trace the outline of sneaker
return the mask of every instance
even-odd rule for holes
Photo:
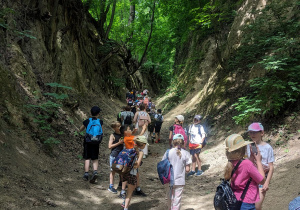
[[[96,172],[94,173],[93,174],[93,175],[90,181],[90,183],[95,183],[95,181],[96,181],[98,177],[98,173]]]
[[[113,193],[113,194],[117,194],[117,190],[113,187],[109,187],[108,190],[109,191]]]
[[[83,177],[84,182],[85,181],[88,181],[89,177],[89,176],[90,175],[85,173]]]
[[[125,200],[126,196],[126,194],[124,193],[122,194],[121,192],[120,195],[118,197],[124,200]]]
[[[146,155],[143,155],[143,159],[147,158],[146,157]]]
[[[134,192],[134,196],[135,195],[146,197],[147,195],[141,190],[137,191],[136,189]]]
[[[190,171],[187,175],[187,177],[194,175],[196,172],[194,171]]]
[[[198,170],[196,174],[195,175],[195,176],[199,176],[203,175],[203,171],[202,170]]]

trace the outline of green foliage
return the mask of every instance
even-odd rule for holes
[[[43,141],[43,143],[49,145],[58,144],[61,142],[54,137],[49,137],[49,135],[53,134],[54,129],[53,128],[51,124],[51,123],[56,117],[58,113],[58,110],[62,105],[59,103],[68,98],[68,94],[60,94],[52,92],[48,92],[50,93],[44,93],[45,96],[49,97],[49,99],[45,101],[41,101],[40,103],[36,104],[27,104],[25,107],[29,108],[30,112],[34,111],[35,112],[29,115],[33,118],[33,123],[37,124],[39,129],[38,133],[40,137],[40,139],[47,139]],[[73,88],[56,83],[48,83],[47,85],[54,88],[60,88],[70,90]],[[61,131],[55,134],[62,135],[64,135],[63,131]]]
[[[245,35],[241,46],[228,63],[229,69],[238,69],[248,72],[254,65],[259,66],[264,69],[263,76],[252,79],[248,83],[250,88],[248,94],[238,99],[238,102],[234,104],[235,108],[239,114],[233,117],[237,124],[243,124],[256,116],[276,115],[288,104],[295,102],[299,100],[300,90],[300,46],[300,42],[298,33],[300,28],[299,17],[286,18],[287,10],[292,6],[279,1],[274,1],[264,9],[263,9],[256,19],[251,23],[245,27],[243,31]]]

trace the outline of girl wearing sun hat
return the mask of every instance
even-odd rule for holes
[[[253,154],[257,164],[257,169],[254,165],[250,160],[244,160],[243,158],[245,155],[246,150],[246,146],[252,142],[245,141],[241,135],[237,134],[232,134],[225,139],[226,150],[226,154],[228,162],[225,168],[225,172],[224,176],[225,180],[231,180],[231,187],[238,201],[242,201],[241,210],[255,210],[255,203],[259,201],[259,197],[258,184],[264,184],[265,180],[265,175],[261,161],[262,159],[259,149],[257,147],[257,154]],[[246,192],[244,199],[241,198],[244,190],[248,182],[250,182],[249,186]],[[231,174],[234,168],[238,164],[239,164],[237,168],[233,174]]]

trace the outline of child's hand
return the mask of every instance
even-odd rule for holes
[[[119,140],[119,143],[122,144],[124,143],[124,139],[123,138]]]
[[[261,162],[262,158],[262,156],[261,156],[259,148],[256,146],[257,148],[257,154],[256,154],[252,153],[252,150],[251,152],[251,156],[253,154],[254,158],[256,161],[257,162]]]
[[[133,168],[137,169],[139,166],[137,162],[135,164],[134,162],[134,167]]]
[[[263,186],[262,191],[265,192],[269,190],[269,185],[266,181],[265,184]]]

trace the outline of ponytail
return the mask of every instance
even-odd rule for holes
[[[172,140],[174,141],[172,142],[174,147],[178,146],[177,147],[177,149],[176,153],[181,159],[182,155],[181,152],[181,148],[184,144],[184,141],[181,139],[174,139],[176,140]]]
[[[226,180],[230,180],[231,178],[231,174],[233,169],[233,165],[229,160],[225,167],[224,174],[224,179]]]

